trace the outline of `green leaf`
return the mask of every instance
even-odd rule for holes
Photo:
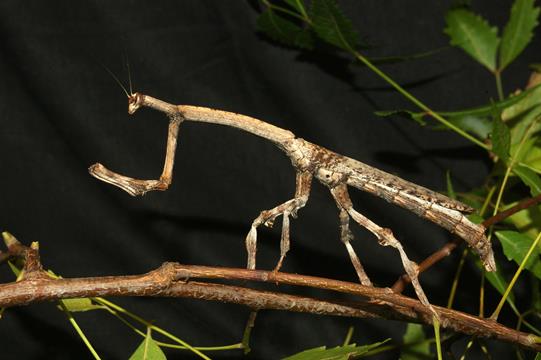
[[[417,360],[421,358],[430,358],[430,344],[426,341],[426,336],[423,330],[423,326],[419,324],[412,323],[408,323],[405,335],[404,334],[403,340],[404,346],[401,352],[400,357],[401,360]]]
[[[541,138],[534,138],[535,146],[531,147],[530,149],[520,161],[520,165],[524,166],[540,175],[541,173]]]
[[[326,42],[347,51],[354,51],[359,43],[358,35],[349,19],[343,15],[335,0],[312,0],[311,15],[313,28],[317,35]]]
[[[306,12],[304,5],[303,0],[284,0],[285,4],[286,3],[294,9],[302,16],[307,13]]]
[[[502,118],[507,121],[527,112],[525,111],[534,110],[531,108],[537,107],[541,105],[541,86],[537,85],[520,94],[514,97],[521,97],[515,103],[503,110],[502,114]],[[528,93],[524,95],[524,93]]]
[[[100,305],[97,305],[92,302],[90,298],[74,298],[72,299],[66,299],[60,300],[68,311],[73,312],[82,312],[94,310],[104,309],[104,307]]]
[[[541,138],[538,133],[541,129],[541,103],[524,112],[507,122],[511,127],[511,144],[510,153],[516,163],[528,168],[537,173],[541,174]]]
[[[535,359],[533,360],[541,360],[541,353],[538,352],[536,355]]]
[[[352,344],[332,348],[328,349],[324,346],[318,347],[303,351],[285,358],[282,360],[347,360],[354,356],[360,356],[380,346],[391,339],[387,339],[387,340],[369,345],[359,346]]]
[[[166,360],[166,356],[161,349],[152,338],[148,334],[128,360]]]
[[[512,131],[512,137],[511,154],[515,159],[516,163],[533,171],[538,174],[541,174],[541,136],[530,136],[522,142],[517,137],[524,134],[524,131],[521,135],[520,123],[515,125]],[[529,132],[534,135],[537,130]]]
[[[531,151],[541,146],[541,138],[535,135],[541,128],[541,105],[539,105],[508,123],[512,126],[511,131],[511,153],[515,158],[517,162],[521,162],[528,158],[532,158],[529,153]]]
[[[527,235],[534,239],[541,230],[541,208],[538,206],[533,206],[516,213],[506,219],[505,222],[511,224],[520,232]],[[503,209],[506,209],[512,206],[516,205],[516,203],[507,204],[507,206]]]
[[[509,157],[510,144],[511,138],[510,131],[506,124],[503,122],[499,113],[496,113],[493,117],[493,126],[491,135],[492,145],[492,152],[493,152],[505,162]]]
[[[496,53],[500,39],[498,37],[496,27],[491,27],[485,19],[465,9],[453,9],[447,13],[445,17],[447,25],[444,31],[448,34],[451,40],[451,45],[458,46],[480,63],[492,71],[496,71]]]
[[[520,165],[518,165],[513,168],[513,173],[515,173],[522,181],[525,184],[530,188],[530,192],[532,196],[536,196],[541,194],[541,179],[538,174],[537,174],[532,170]]]
[[[474,116],[487,116],[491,115],[494,110],[501,111],[513,105],[518,103],[522,100],[530,96],[532,96],[538,99],[536,94],[532,94],[537,90],[541,91],[541,84],[540,84],[518,94],[499,101],[473,108],[466,109],[457,111],[443,111],[437,112],[441,115],[447,117],[456,117],[469,115]]]
[[[397,115],[412,119],[417,122],[422,126],[426,125],[426,122],[422,119],[425,115],[425,113],[418,113],[407,110],[400,109],[398,110],[387,110],[375,111],[374,114],[381,117],[388,117]]]
[[[528,236],[515,231],[498,231],[496,234],[502,245],[504,253],[509,260],[513,260],[519,265],[520,265],[532,245],[534,240]],[[525,268],[534,274],[537,278],[541,279],[541,261],[540,257],[541,253],[537,247],[533,251],[530,257],[526,262]]]
[[[537,137],[533,137],[529,136],[525,139],[523,138],[524,132],[520,134],[522,138],[517,138],[517,125],[516,123],[511,131],[511,144],[510,153],[516,163],[523,165],[525,160],[530,158],[529,157],[530,152],[535,150],[535,147],[538,147],[537,140],[541,140]]]
[[[9,264],[10,269],[14,274],[17,278],[20,275],[21,271],[12,261],[8,261],[8,266]]]
[[[305,29],[298,25],[278,15],[270,9],[267,9],[258,17],[256,25],[257,29],[276,41],[288,46],[296,47],[309,50],[313,49],[313,38],[309,29]]]
[[[533,36],[533,30],[538,23],[539,7],[534,7],[535,0],[516,0],[512,6],[510,18],[503,32],[499,55],[499,67],[500,71],[510,64],[524,49],[531,40]]]
[[[465,116],[450,117],[446,120],[465,131],[474,135],[481,139],[487,139],[492,131],[492,122],[488,118],[476,116],[467,115]],[[446,125],[438,124],[433,127],[434,130],[450,130]]]

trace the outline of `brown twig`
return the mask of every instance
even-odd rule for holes
[[[455,236],[452,240],[430,255],[419,264],[419,273],[422,273],[446,257],[450,255],[455,248],[463,242],[463,239]],[[541,194],[534,197],[526,199],[514,206],[491,217],[485,220],[482,224],[486,228],[502,221],[520,211],[535,205],[541,202]],[[392,290],[396,293],[401,293],[411,281],[407,274],[403,274],[392,286]]]
[[[229,268],[210,268],[167,263],[158,269],[143,275],[63,279],[28,279],[13,283],[0,285],[0,306],[6,307],[67,298],[109,296],[147,296],[182,297],[225,302],[247,306],[254,309],[273,309],[327,315],[368,318],[380,318],[419,322],[430,324],[432,320],[432,313],[430,309],[414,299],[392,293],[388,290],[332,280],[298,275],[277,273],[275,278],[271,272]],[[462,333],[483,337],[488,337],[520,345],[530,350],[541,351],[541,346],[535,343],[535,336],[510,329],[493,321],[480,318],[457,311],[434,306],[445,327]],[[175,280],[189,275],[196,277],[234,279],[251,279],[255,281],[282,282],[294,285],[317,287],[354,294],[373,299],[351,305],[343,302],[330,301],[275,292],[257,290],[237,286],[191,281],[186,282]]]
[[[7,249],[13,256],[25,258],[24,275],[16,282],[0,285],[0,307],[9,307],[59,299],[83,297],[114,296],[145,296],[182,297],[225,302],[247,306],[253,309],[273,309],[327,315],[367,318],[379,318],[418,322],[430,324],[433,318],[433,311],[437,312],[443,327],[462,333],[487,338],[494,338],[521,346],[530,350],[541,351],[541,345],[537,344],[537,336],[508,328],[494,321],[477,317],[460,312],[435,306],[431,309],[414,299],[393,293],[390,289],[379,288],[341,281],[301,275],[254,270],[183,265],[176,263],[165,263],[159,268],[144,275],[62,279],[54,279],[48,276],[40,265],[37,245],[30,248],[15,244]],[[280,292],[256,290],[244,287],[187,280],[192,278],[208,279],[256,281],[274,284],[278,283],[316,288],[359,296],[362,300],[355,303],[320,299],[287,294]]]
[[[534,197],[526,199],[514,206],[491,217],[485,220],[482,224],[486,227],[488,227],[500,222],[520,211],[528,208],[541,202],[541,194]]]

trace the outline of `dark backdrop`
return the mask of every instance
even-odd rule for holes
[[[438,191],[445,189],[445,170],[451,170],[459,191],[481,185],[488,168],[483,152],[452,132],[435,132],[402,118],[382,119],[372,114],[377,109],[414,108],[366,68],[348,67],[348,61],[332,55],[303,55],[269,42],[255,32],[255,4],[238,1],[109,1],[85,2],[3,1],[0,5],[0,95],[0,200],[0,226],[24,242],[39,241],[44,265],[65,277],[143,273],[167,261],[218,266],[243,267],[246,261],[244,238],[257,213],[290,198],[294,190],[294,172],[287,158],[270,143],[241,131],[214,125],[183,123],[173,183],[168,192],[156,192],[135,198],[88,175],[87,167],[97,161],[120,173],[139,178],[158,178],[162,168],[167,125],[166,117],[147,109],[128,117],[125,95],[98,63],[103,63],[126,82],[123,52],[129,56],[135,90],[173,103],[199,105],[246,114],[293,131],[296,135]],[[343,1],[339,3],[372,47],[368,56],[411,54],[445,46],[449,41],[442,31],[449,1]],[[253,333],[251,358],[272,359],[311,347],[341,344],[350,325],[355,325],[354,342],[365,343],[401,337],[406,325],[398,322],[354,320],[270,311],[260,313]],[[482,104],[497,96],[492,76],[460,51],[453,48],[424,59],[383,67],[388,73],[434,109],[454,109]],[[355,273],[339,240],[336,208],[327,190],[315,183],[311,199],[292,225],[292,249],[282,270],[355,281]],[[181,299],[115,299],[118,303],[168,329],[193,345],[220,345],[240,341],[248,310],[239,306]],[[2,358],[35,359],[91,358],[62,313],[49,303],[7,310],[0,324]],[[352,190],[354,205],[380,225],[391,227],[413,259],[420,260],[450,239],[446,231],[371,196]],[[126,359],[141,339],[104,313],[77,314],[77,320],[105,359]],[[396,251],[378,246],[373,236],[354,225],[355,246],[370,275],[379,286],[389,286],[402,271]],[[425,289],[433,303],[444,304],[458,258],[456,253],[421,278]],[[507,92],[526,84],[528,63],[539,61],[539,38],[503,75]],[[271,269],[278,258],[280,225],[260,232],[258,268]],[[460,309],[477,312],[478,272],[468,264],[466,272],[469,282],[460,287]],[[477,2],[473,8],[501,27],[506,22],[511,1]],[[192,358],[190,354],[168,351],[170,359]],[[238,351],[215,354],[216,358],[238,358]],[[6,268],[1,279],[9,280]]]

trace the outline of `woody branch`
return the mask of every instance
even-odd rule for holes
[[[37,246],[25,247],[11,236],[7,242],[8,250],[4,254],[3,259],[21,258],[24,262],[23,272],[18,281],[0,285],[0,307],[12,307],[46,301],[80,297],[117,296],[142,296],[190,298],[231,303],[246,306],[253,309],[269,309],[361,318],[379,318],[431,324],[433,317],[432,310],[417,300],[394,293],[388,289],[378,288],[342,281],[302,275],[242,269],[184,265],[176,263],[165,263],[157,269],[142,275],[135,275],[61,279],[53,279],[42,269]],[[492,338],[511,343],[533,351],[541,351],[538,337],[508,328],[494,321],[481,318],[450,309],[434,306],[441,320],[443,327],[460,333],[486,338]],[[273,291],[254,290],[246,286],[236,286],[197,281],[191,279],[242,280],[252,282],[278,283],[315,288],[335,292],[345,293],[357,297],[355,303],[294,295]]]

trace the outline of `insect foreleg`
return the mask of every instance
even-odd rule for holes
[[[158,190],[163,191],[167,190],[172,181],[172,175],[177,144],[177,140],[180,124],[184,119],[180,113],[167,113],[169,120],[168,135],[166,149],[165,161],[162,173],[158,180],[144,180],[136,179],[118,174],[108,169],[100,163],[96,163],[89,168],[89,173],[93,176],[101,180],[116,186],[124,190],[133,196],[142,195],[149,191]]]
[[[168,188],[172,181],[172,175],[174,164],[175,155],[177,146],[177,141],[180,124],[184,120],[180,114],[175,114],[173,115],[169,115],[170,120],[168,130],[168,135],[166,149],[166,153],[163,171],[159,179],[164,190]]]

